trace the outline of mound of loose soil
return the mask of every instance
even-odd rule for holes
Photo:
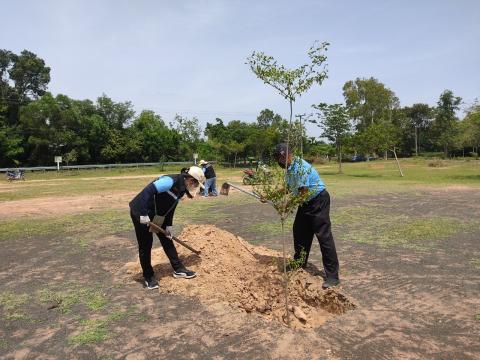
[[[285,312],[283,274],[280,269],[282,261],[279,253],[264,247],[250,245],[240,237],[211,225],[192,225],[186,227],[179,238],[202,252],[200,258],[178,244],[176,246],[182,260],[186,266],[197,273],[197,277],[189,280],[175,279],[171,276],[172,269],[162,248],[157,248],[152,251],[152,260],[160,286],[161,291],[197,297],[203,300],[218,300],[226,302],[247,312],[256,312],[265,317],[285,322]],[[292,327],[301,328],[315,328],[333,316],[354,308],[354,304],[337,290],[325,290],[321,288],[322,278],[300,269],[289,275],[290,322]],[[141,266],[136,260],[125,265],[127,273],[134,274],[136,279],[141,279]]]

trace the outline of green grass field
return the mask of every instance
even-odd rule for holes
[[[337,163],[316,166],[331,193],[338,197],[342,197],[360,194],[370,195],[383,192],[402,191],[407,187],[418,186],[440,186],[453,185],[480,186],[480,161],[442,161],[440,167],[431,167],[427,165],[433,161],[426,159],[405,159],[400,162],[406,177],[400,178],[395,162],[390,160],[386,161],[381,160],[369,162],[344,164],[344,174],[337,174]],[[151,168],[98,170],[74,170],[55,172],[27,173],[28,181],[12,183],[12,186],[0,186],[0,201],[12,200],[45,196],[64,196],[116,192],[137,191],[150,180],[163,173],[177,172],[179,167],[166,168],[163,172],[159,167],[149,167]],[[219,186],[225,180],[241,182],[242,170],[230,168],[218,168],[217,173]]]
[[[429,167],[430,160],[420,159],[402,160],[405,177],[401,178],[393,161],[379,161],[344,164],[344,174],[337,174],[337,164],[331,164],[316,166],[334,200],[347,199],[358,196],[369,196],[393,193],[403,193],[414,194],[418,189],[451,186],[462,187],[480,187],[480,161],[443,161],[441,167]],[[473,220],[461,220],[450,217],[418,217],[402,213],[395,223],[383,214],[389,204],[378,204],[372,203],[340,208],[332,212],[332,222],[335,227],[343,229],[343,238],[364,243],[375,243],[385,246],[395,244],[423,248],[436,239],[479,225]],[[0,201],[7,201],[59,196],[72,197],[84,195],[123,194],[128,199],[143,188],[147,183],[160,174],[160,168],[98,170],[89,170],[37,173],[27,174],[28,180],[24,182],[3,183],[0,189]],[[131,221],[128,215],[126,200],[125,206],[76,214],[67,213],[62,216],[39,216],[26,222],[22,218],[0,220],[1,231],[0,241],[37,236],[50,237],[61,232],[65,240],[83,246],[94,240],[111,234],[124,232],[131,228]],[[216,221],[225,217],[224,206],[236,206],[255,203],[254,199],[239,193],[234,193],[227,197],[221,196],[213,201],[187,201],[180,206],[176,215],[176,222],[182,224],[194,222]],[[281,234],[280,228],[275,222],[258,219],[245,229],[251,232],[256,231],[273,235]],[[226,181],[241,182],[242,169],[219,168],[217,186]],[[286,224],[287,229],[291,227],[292,221],[291,217]],[[164,172],[176,172],[178,168],[171,168]]]

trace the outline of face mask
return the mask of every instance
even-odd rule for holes
[[[192,198],[195,197],[198,192],[199,188],[199,186],[190,184],[189,183],[186,187],[187,192],[189,193]]]

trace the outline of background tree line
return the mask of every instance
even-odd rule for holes
[[[445,157],[453,155],[477,156],[480,139],[480,104],[476,102],[468,107],[462,120],[457,117],[462,100],[447,89],[441,94],[435,107],[420,103],[402,108],[395,93],[375,78],[358,78],[345,84],[343,88],[344,104],[315,104],[307,120],[322,127],[324,140],[305,136],[305,118],[301,123],[297,118],[292,127],[279,115],[268,109],[262,110],[254,123],[237,120],[226,123],[219,118],[207,123],[203,132],[197,119],[178,115],[168,125],[161,116],[150,110],[135,113],[130,102],[115,102],[104,94],[94,101],[73,99],[61,94],[54,96],[47,91],[51,70],[40,57],[24,49],[19,55],[6,50],[0,50],[0,166],[31,166],[52,164],[54,155],[61,155],[67,163],[89,164],[102,163],[175,161],[190,160],[194,152],[198,152],[201,157],[234,163],[253,157],[257,159],[267,159],[274,145],[289,136],[311,161],[328,156],[347,157],[356,154],[371,156],[383,156],[390,150],[395,149],[403,156],[417,155],[421,152],[442,152]]]

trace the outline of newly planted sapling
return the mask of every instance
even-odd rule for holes
[[[290,110],[289,123],[289,130],[293,129],[292,117],[293,113],[293,104],[297,98],[306,92],[315,84],[321,85],[323,81],[327,76],[326,62],[327,56],[323,53],[328,49],[329,43],[325,42],[321,43],[315,42],[308,52],[309,62],[297,68],[290,69],[278,64],[274,58],[261,52],[255,52],[247,59],[247,63],[254,74],[265,83],[275,88],[282,97],[288,101]],[[286,250],[286,238],[284,230],[285,221],[292,212],[310,196],[308,191],[299,192],[293,183],[287,179],[288,165],[283,170],[279,168],[273,171],[269,181],[262,181],[255,186],[255,190],[265,199],[271,201],[280,218],[283,236],[283,262],[285,305],[287,324],[289,323],[288,284]],[[288,131],[285,141],[287,154],[292,153],[290,131]],[[302,162],[302,158],[294,158],[294,161]]]
[[[266,178],[253,186],[255,192],[262,198],[270,202],[279,215],[282,229],[283,239],[283,272],[285,300],[285,306],[287,325],[289,323],[288,283],[289,279],[287,272],[286,238],[284,226],[287,218],[293,212],[311,196],[314,190],[304,189],[300,192],[299,190],[309,174],[300,166],[303,160],[299,157],[294,157],[289,165],[285,170],[289,170],[297,169],[294,175],[277,166],[272,169],[267,182]],[[293,261],[304,263],[305,255],[302,260],[300,255],[300,258]]]

